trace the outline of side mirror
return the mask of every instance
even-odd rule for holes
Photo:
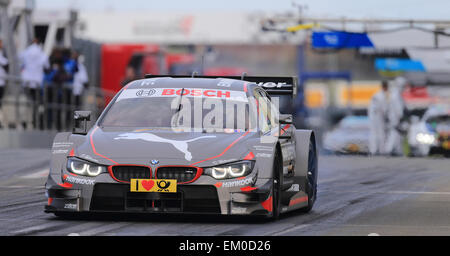
[[[76,134],[86,135],[87,133],[87,121],[90,121],[91,111],[75,111],[74,114],[74,122],[73,133]]]
[[[292,124],[293,122],[293,118],[291,114],[280,114],[279,117],[279,123],[282,124]]]

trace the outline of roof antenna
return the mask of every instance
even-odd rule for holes
[[[194,78],[197,74],[198,76],[198,72],[197,71],[193,71],[193,72],[191,77]]]
[[[248,74],[245,72],[243,72],[241,76],[241,80],[244,80],[244,77]]]

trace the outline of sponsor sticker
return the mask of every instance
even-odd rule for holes
[[[264,158],[268,158],[272,157],[272,154],[264,153],[258,153],[257,152],[256,157]]]
[[[243,214],[247,212],[247,208],[243,207],[232,207],[231,212],[233,214]]]
[[[86,185],[93,185],[95,184],[95,180],[91,179],[85,179],[71,176],[67,176],[66,178],[65,176],[65,181],[73,184]]]
[[[268,151],[272,152],[273,150],[273,148],[268,146],[262,146],[256,145],[254,146],[255,150],[262,151]]]
[[[52,148],[65,147],[70,147],[74,144],[71,142],[56,142],[52,144]]]
[[[241,186],[252,184],[253,184],[256,178],[256,176],[255,176],[244,179],[238,180],[236,180],[227,182],[223,182],[222,185],[222,187],[227,188]]]
[[[291,187],[286,191],[291,191],[296,192],[300,190],[299,184],[292,184]]]
[[[174,179],[131,179],[130,184],[130,191],[133,192],[155,192],[172,193],[176,193],[177,191],[177,181]]]
[[[67,154],[69,150],[57,149],[59,150],[54,150],[53,149],[52,154]]]
[[[64,205],[64,209],[76,210],[77,208],[77,204],[71,204],[69,203]]]
[[[220,80],[218,84],[217,85],[217,86],[222,87],[230,87],[233,82],[233,80],[225,79],[221,79],[223,80]]]
[[[219,89],[213,89],[191,88],[184,88],[184,90],[181,88],[145,88],[141,89],[130,89],[123,91],[117,99],[117,101],[133,98],[165,97],[173,97],[180,96],[183,91],[183,97],[192,97],[209,98],[222,99],[247,102],[248,101],[245,93],[240,91],[225,90]]]

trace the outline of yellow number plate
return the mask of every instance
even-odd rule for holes
[[[177,192],[177,180],[173,179],[131,179],[130,184],[130,191],[133,192],[160,192],[173,193]]]

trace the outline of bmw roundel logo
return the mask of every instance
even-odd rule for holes
[[[155,165],[159,163],[159,160],[153,159],[155,160],[152,160],[149,162],[153,165]]]

